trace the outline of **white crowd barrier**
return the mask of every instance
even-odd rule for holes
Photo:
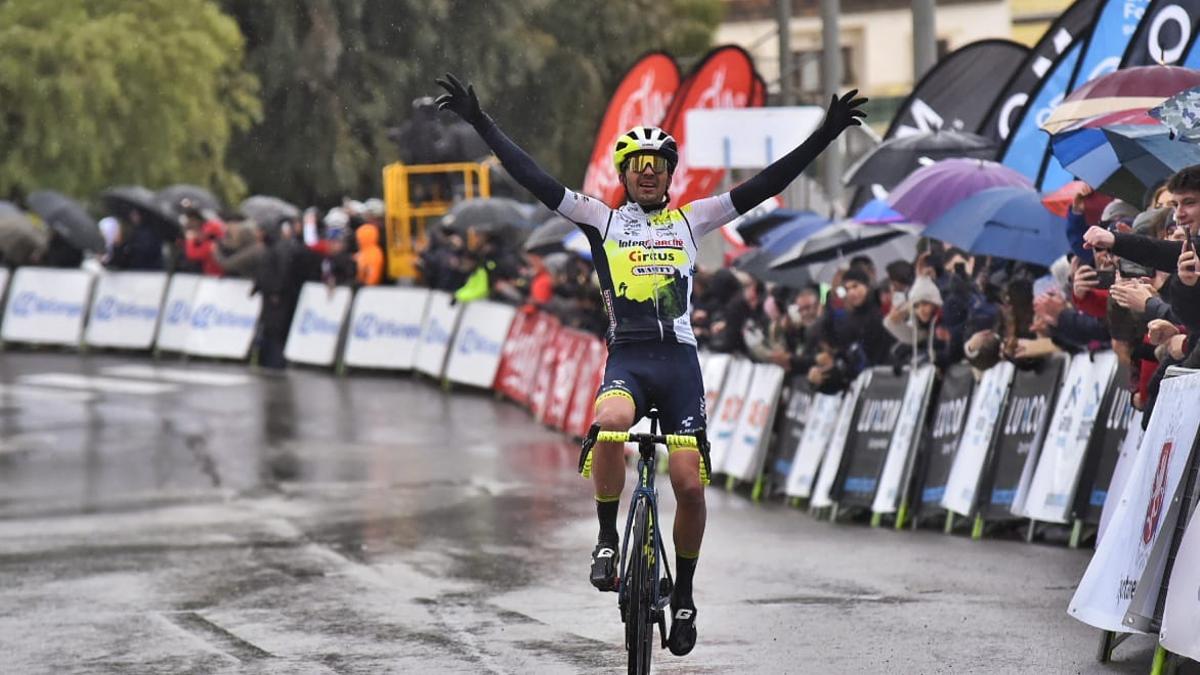
[[[5,309],[3,325],[0,335],[3,340],[36,344],[78,346],[81,340],[93,282],[92,274],[81,270],[64,270],[45,268],[19,267],[12,280]]]
[[[308,282],[302,287],[287,339],[284,355],[289,362],[319,366],[332,366],[336,361],[346,317],[350,307],[352,292],[350,288],[344,286],[331,288],[322,283]]]
[[[414,361],[414,367],[416,371],[438,379],[443,375],[452,338],[455,332],[462,309],[462,305],[452,304],[453,296],[449,293],[434,290],[430,296]]]
[[[1000,418],[1005,400],[1015,369],[1010,362],[1002,362],[985,372],[975,390],[963,433],[954,457],[941,505],[947,510],[964,516],[972,514],[980,478],[996,424]]]
[[[262,294],[250,295],[254,285],[249,281],[242,279],[222,279],[205,277],[200,279],[192,303],[192,310],[188,324],[185,352],[195,356],[241,360],[247,358],[257,330],[257,326],[262,307]]]
[[[192,274],[173,274],[167,288],[163,312],[155,342],[156,348],[163,351],[182,352],[186,351],[194,300],[202,277]]]
[[[512,306],[482,300],[469,303],[465,306],[450,349],[446,369],[446,379],[452,382],[487,388],[492,388],[502,355],[502,346],[507,336],[516,312]]]
[[[99,275],[93,297],[85,334],[85,341],[89,346],[135,349],[148,349],[153,345],[160,320],[161,307],[168,280],[167,274],[162,272],[106,272]]]
[[[431,295],[428,289],[396,287],[364,287],[355,294],[343,361],[349,367],[408,371],[414,368],[427,308]]]
[[[909,375],[897,421],[895,425],[872,505],[872,512],[891,514],[897,511],[904,481],[911,473],[915,447],[935,380],[935,370],[933,366],[927,365],[918,368]]]

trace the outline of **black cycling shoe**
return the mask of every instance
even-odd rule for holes
[[[590,574],[590,583],[600,591],[618,591],[618,542],[611,543],[602,541],[597,543],[592,555],[592,560]]]
[[[695,622],[697,611],[694,607],[676,607],[672,604],[672,619],[667,644],[671,653],[677,656],[683,656],[689,653],[694,648],[697,638],[697,633]]]

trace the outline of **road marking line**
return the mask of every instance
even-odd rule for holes
[[[96,397],[94,393],[89,391],[78,391],[38,387],[15,384],[0,383],[0,397],[9,397],[42,400],[48,400],[67,401],[75,403],[85,403],[93,401]]]
[[[154,395],[177,391],[178,387],[169,384],[64,373],[46,373],[19,377],[18,382],[25,384],[114,393],[144,395]]]
[[[251,380],[249,376],[237,374],[173,368],[161,368],[145,365],[132,364],[102,368],[100,373],[117,377],[165,380],[178,383],[219,386],[232,386],[248,384]]]

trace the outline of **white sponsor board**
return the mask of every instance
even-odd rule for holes
[[[85,342],[91,346],[137,349],[149,349],[154,342],[168,276],[162,272],[106,272],[99,276],[93,296],[89,318],[85,333]]]
[[[194,300],[202,277],[192,274],[173,274],[169,281],[155,344],[157,349],[175,352],[181,352],[186,349]]]
[[[835,429],[842,403],[842,395],[816,394],[809,409],[809,416],[794,457],[784,493],[790,497],[808,498],[811,494],[814,481]]]
[[[873,371],[868,368],[855,379],[843,399],[836,424],[825,455],[810,502],[810,507],[821,508],[830,506],[834,503],[830,494],[837,477],[844,451],[851,429],[860,394],[869,385]]]
[[[364,368],[409,370],[413,368],[431,292],[427,289],[371,286],[362,288],[355,294],[343,359],[346,366]]]
[[[746,359],[736,358],[729,365],[721,396],[714,408],[714,413],[709,422],[710,462],[715,474],[723,464],[724,457],[731,447],[746,400],[754,370],[754,364]]]
[[[743,481],[754,481],[761,472],[777,404],[780,396],[784,377],[784,370],[776,364],[755,364],[745,404],[723,465],[715,466],[714,472],[728,475]]]
[[[443,376],[446,359],[463,305],[451,305],[453,295],[442,291],[433,291],[430,296],[414,361],[414,366],[417,371],[439,379]]]
[[[1104,396],[1112,381],[1117,365],[1116,355],[1111,350],[1094,354],[1080,353],[1072,358],[1061,392],[1056,402],[1053,414],[1022,512],[1014,506],[1014,513],[1039,521],[1067,523],[1083,461]]]
[[[718,353],[702,353],[701,365],[702,369],[702,376],[705,389],[705,407],[706,417],[710,412],[715,414],[716,409],[732,357],[728,354]],[[710,416],[709,422],[713,421]]]
[[[1097,536],[1097,545],[1104,535],[1113,513],[1123,494],[1123,490],[1136,459],[1144,432],[1141,424],[1143,412],[1135,411],[1130,419],[1128,428],[1120,446],[1119,452],[1112,476],[1109,483],[1101,513]]]
[[[1070,616],[1105,631],[1136,632],[1123,621],[1138,586],[1149,582],[1157,587],[1163,570],[1148,570],[1147,566],[1171,500],[1175,494],[1194,442],[1200,418],[1200,373],[1164,379],[1152,414],[1138,452],[1108,526],[1069,606]]]
[[[943,508],[961,515],[970,515],[974,506],[980,476],[1005,399],[1015,371],[1012,363],[1004,361],[987,370],[976,387],[966,421],[953,462],[941,504]]]
[[[482,300],[469,303],[465,307],[450,351],[446,368],[446,378],[452,382],[484,388],[492,387],[501,358],[503,345],[506,339],[515,314],[515,307]],[[573,367],[578,367],[578,363],[573,363]]]
[[[1193,513],[1183,536],[1171,573],[1159,636],[1161,644],[1169,651],[1195,660],[1200,660],[1200,607],[1200,523]]]
[[[250,295],[253,285],[251,281],[242,279],[221,279],[204,277],[199,281],[193,302],[185,351],[190,355],[220,358],[245,359],[255,336],[262,303],[261,294]]]
[[[66,345],[78,345],[81,339],[93,280],[91,273],[81,270],[22,267],[15,272],[5,310],[3,328],[0,334],[5,341]]]
[[[302,288],[290,328],[284,355],[289,362],[329,367],[335,363],[342,330],[352,299],[352,290],[345,286],[330,287],[323,283],[307,281]]]
[[[901,408],[889,447],[871,510],[877,513],[894,513],[897,509],[902,483],[920,432],[927,404],[934,380],[935,368],[931,365],[924,365],[909,373]]]

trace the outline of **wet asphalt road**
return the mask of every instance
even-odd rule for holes
[[[0,673],[453,673],[622,672],[625,661],[615,595],[595,593],[583,578],[595,530],[589,483],[573,474],[577,453],[573,444],[532,422],[524,411],[481,392],[444,392],[427,381],[393,376],[294,370],[281,379],[258,376],[242,366],[97,354],[87,356],[9,351],[0,354]],[[1120,647],[1114,665],[1094,662],[1097,632],[1069,618],[1064,610],[1089,554],[1054,545],[1037,545],[822,522],[784,505],[755,506],[741,496],[710,489],[708,532],[696,581],[700,644],[683,660],[660,651],[655,660],[660,672],[783,673],[1148,672],[1153,642],[1141,637]],[[674,512],[663,482],[663,512]]]

